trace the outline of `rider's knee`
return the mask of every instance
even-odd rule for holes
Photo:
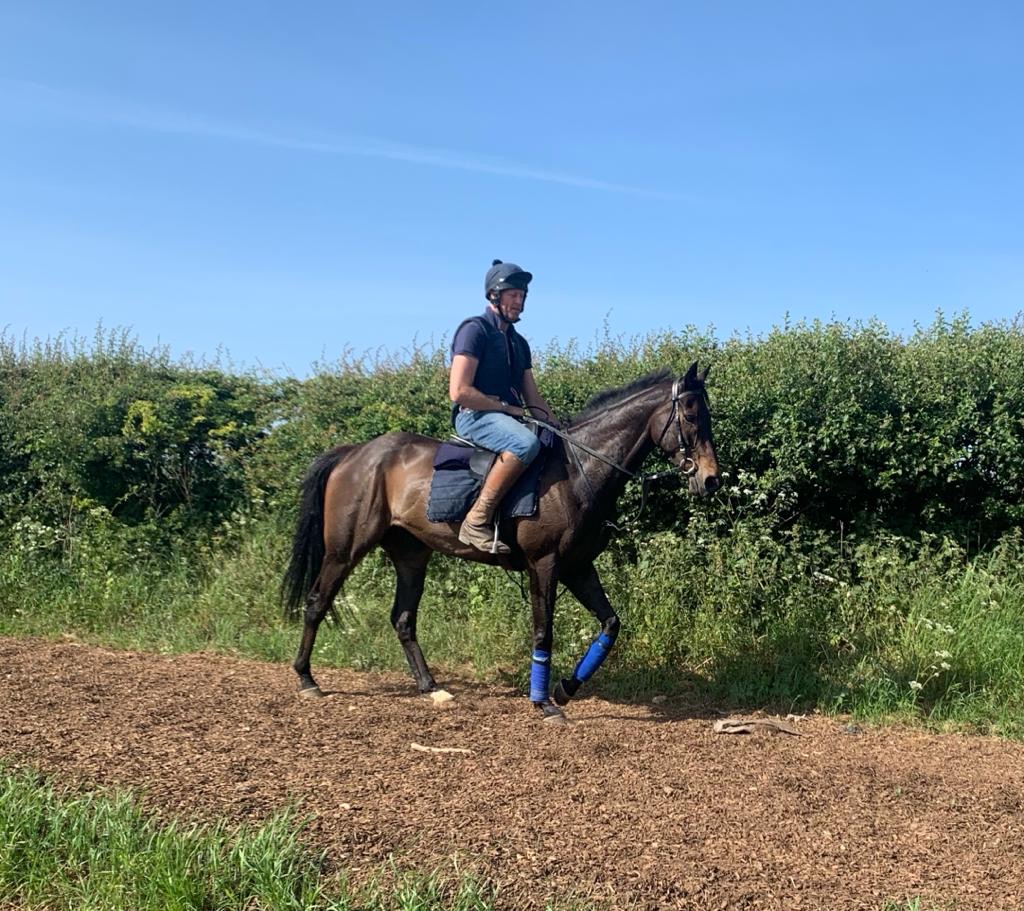
[[[539,438],[534,434],[530,433],[518,446],[513,452],[519,460],[528,465],[536,458],[540,451],[541,445]]]

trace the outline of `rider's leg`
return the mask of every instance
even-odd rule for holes
[[[510,552],[506,544],[497,540],[494,525],[499,504],[504,496],[539,452],[540,444],[536,434],[517,419],[499,412],[462,411],[456,418],[456,429],[461,436],[500,454],[487,476],[477,500],[465,520],[459,534],[460,541],[484,551],[505,554]]]
[[[465,518],[459,533],[459,540],[480,550],[496,553],[506,554],[510,552],[510,548],[496,537],[495,524],[495,515],[502,499],[528,466],[511,452],[507,451],[499,454],[493,466],[487,475],[477,499]]]

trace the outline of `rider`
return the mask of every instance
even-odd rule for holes
[[[546,421],[552,419],[552,411],[540,393],[533,378],[530,345],[513,327],[521,318],[532,274],[511,263],[494,260],[485,277],[485,296],[489,304],[482,315],[462,321],[453,340],[449,392],[453,405],[455,430],[460,436],[499,454],[459,532],[459,541],[487,552],[507,554],[511,549],[497,538],[495,513],[502,499],[538,453],[541,446],[535,433],[519,420],[527,409]]]

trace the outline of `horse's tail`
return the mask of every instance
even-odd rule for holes
[[[300,510],[289,563],[282,581],[281,599],[286,615],[297,615],[320,570],[325,555],[324,534],[324,495],[327,479],[334,467],[355,447],[351,445],[343,445],[324,453],[314,461],[301,484]]]

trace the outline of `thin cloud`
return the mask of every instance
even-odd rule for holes
[[[442,149],[408,145],[371,137],[351,136],[334,136],[321,140],[279,132],[256,129],[241,125],[218,123],[160,112],[122,101],[78,94],[35,83],[0,79],[1,84],[19,91],[38,114],[40,103],[66,116],[92,123],[105,123],[152,132],[223,140],[319,154],[373,158],[527,180],[551,183],[586,189],[666,200],[682,200],[680,195],[647,188],[595,179]]]

